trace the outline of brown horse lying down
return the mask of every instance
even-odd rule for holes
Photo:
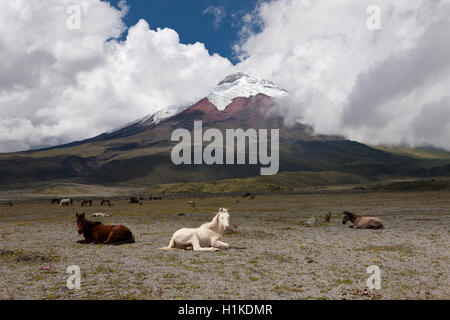
[[[76,214],[77,222],[78,233],[83,235],[85,239],[77,241],[77,243],[113,244],[117,245],[120,244],[130,243],[134,243],[135,241],[134,237],[129,229],[122,225],[116,226],[112,226],[104,225],[100,222],[96,222],[90,221],[85,218],[85,213],[81,214]]]
[[[353,225],[349,227],[354,228],[367,229],[383,229],[384,227],[381,219],[374,217],[368,217],[355,214],[352,213],[347,211],[344,211],[342,215],[343,215],[343,219],[342,223],[345,224],[346,222],[350,220],[353,224]]]

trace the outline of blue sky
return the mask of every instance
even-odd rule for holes
[[[175,30],[179,34],[181,43],[190,43],[203,42],[210,53],[217,53],[229,59],[233,62],[237,62],[232,49],[234,43],[239,40],[239,32],[243,15],[252,12],[261,0],[149,0],[126,0],[130,10],[124,20],[128,27],[136,24],[139,19],[145,19],[149,24],[152,29],[168,27]],[[217,20],[215,15],[213,14],[214,8],[221,8],[222,12],[221,19]],[[116,8],[119,0],[109,0]]]

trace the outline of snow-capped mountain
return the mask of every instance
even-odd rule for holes
[[[253,77],[243,73],[237,73],[228,76],[218,83],[217,87],[207,96],[207,99],[220,110],[224,110],[228,105],[232,103],[233,99],[239,97],[243,97],[247,98],[258,94],[259,93],[272,97],[283,97],[288,94],[286,90],[280,88],[271,82],[269,81]]]
[[[233,102],[233,99],[241,97],[246,98],[259,94],[263,94],[274,98],[287,96],[288,92],[269,81],[250,76],[241,72],[229,75],[217,84],[205,98],[220,111],[222,111]],[[134,125],[147,125],[156,124],[181,112],[196,104],[196,100],[180,106],[173,106],[148,115],[107,132],[109,134]],[[199,102],[201,99],[197,99]]]
[[[313,134],[312,128],[306,124],[296,123],[291,126],[286,125],[282,116],[278,111],[277,105],[284,102],[272,98],[287,96],[287,92],[270,82],[239,73],[228,76],[221,81],[203,98],[191,103],[161,110],[116,130],[88,139],[33,152],[40,156],[14,155],[9,159],[0,159],[0,185],[20,181],[35,181],[41,184],[45,180],[55,181],[73,179],[78,182],[100,184],[126,183],[149,186],[162,183],[202,181],[260,176],[260,165],[180,165],[174,165],[171,159],[171,151],[176,143],[171,138],[174,130],[183,128],[193,133],[195,121],[201,120],[203,133],[210,129],[216,129],[222,132],[231,129],[279,130],[280,171],[301,172],[318,173],[312,183],[327,183],[336,184],[336,177],[340,176],[347,183],[358,183],[363,179],[379,176],[388,176],[397,171],[408,177],[418,174],[441,175],[450,175],[450,165],[434,168],[431,163],[425,167],[422,162],[404,158],[340,137]],[[281,190],[286,187],[284,177],[278,185],[270,186],[270,190]],[[295,178],[292,185],[304,187]],[[336,172],[330,175],[322,172]]]

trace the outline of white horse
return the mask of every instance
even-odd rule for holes
[[[73,200],[71,199],[63,199],[60,201],[60,205],[63,206],[68,206],[73,204]]]
[[[93,212],[92,217],[109,217],[112,215],[108,214],[97,212],[98,213],[94,213]]]
[[[229,216],[228,209],[220,208],[218,212],[211,222],[205,223],[198,228],[184,228],[180,229],[174,233],[168,247],[162,249],[166,250],[185,249],[192,247],[194,251],[215,251],[221,249],[225,249],[229,247],[227,243],[220,241],[222,235],[227,228],[229,228]]]

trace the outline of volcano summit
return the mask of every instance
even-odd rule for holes
[[[217,163],[192,165],[183,164],[177,165],[171,161],[171,152],[177,142],[171,141],[172,131],[182,129],[194,134],[194,121],[202,121],[202,130],[216,129],[226,136],[226,129],[259,130],[279,130],[279,173],[271,178],[270,183],[274,191],[284,187],[349,183],[359,183],[389,176],[433,176],[450,174],[450,167],[443,161],[394,154],[340,137],[315,134],[309,125],[297,122],[291,126],[287,126],[277,108],[289,93],[269,81],[255,78],[242,73],[235,73],[220,81],[204,98],[192,103],[159,111],[119,128],[89,139],[45,149],[0,155],[0,183],[4,185],[45,181],[127,185],[140,186],[179,182],[211,181],[234,178],[256,177],[260,175],[260,165],[253,162],[247,146],[243,148],[249,161],[242,161],[242,154],[231,165],[221,165]],[[307,182],[301,177],[308,177]]]

